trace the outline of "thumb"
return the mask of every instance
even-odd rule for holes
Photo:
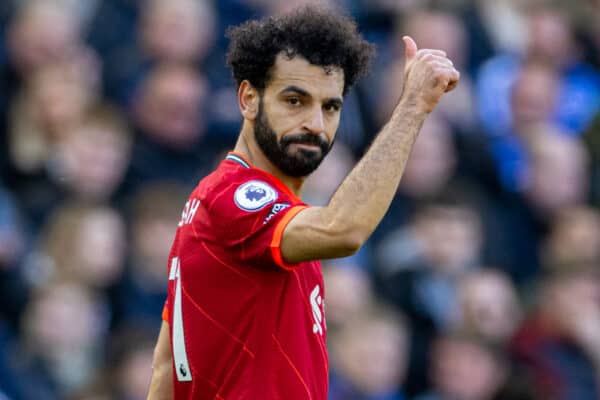
[[[410,63],[416,55],[418,50],[417,45],[413,39],[409,36],[405,36],[404,35],[403,40],[405,44],[405,51],[406,63]]]

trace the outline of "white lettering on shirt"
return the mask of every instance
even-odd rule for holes
[[[178,227],[191,223],[200,205],[200,200],[196,199],[192,199],[187,201],[183,210],[181,219],[179,223],[178,222]]]
[[[310,295],[310,302],[312,309],[313,316],[314,322],[312,329],[313,333],[322,335],[323,333],[324,316],[322,310],[323,303],[323,299],[320,293],[320,288],[318,284],[317,284],[312,291]]]

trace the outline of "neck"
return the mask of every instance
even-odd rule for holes
[[[285,174],[278,168],[267,158],[254,139],[253,129],[247,121],[244,121],[241,132],[234,148],[235,152],[239,153],[245,157],[251,162],[254,167],[267,172],[273,175],[285,184],[296,196],[301,197],[301,190],[305,178],[301,177],[292,177]]]

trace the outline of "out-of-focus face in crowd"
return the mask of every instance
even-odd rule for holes
[[[408,358],[408,339],[409,335],[403,321],[395,314],[388,314],[380,310],[357,314],[347,322],[341,331],[336,334],[335,339],[332,343],[332,364],[336,371],[354,384],[361,393],[373,395],[389,394],[398,388],[404,379]]]
[[[467,275],[460,285],[459,292],[461,311],[461,317],[458,323],[461,328],[494,343],[505,343],[515,331],[521,319],[521,312],[515,289],[507,276],[497,270],[480,270]]]
[[[456,162],[456,155],[449,126],[442,120],[432,115],[424,124],[411,152],[400,186],[399,191],[410,197],[419,198],[436,195],[444,189],[454,173]]]
[[[437,340],[432,351],[431,372],[431,378],[436,392],[441,398],[448,399],[475,400],[489,400],[503,383],[506,376],[506,370],[504,365],[490,349],[480,342],[474,339],[448,336]]]
[[[371,283],[366,271],[356,265],[344,263],[340,264],[333,262],[324,264],[324,271],[325,290],[327,294],[327,326],[329,332],[344,327],[345,323],[358,314],[364,312],[372,305],[374,298],[371,288]]]
[[[80,45],[80,24],[75,13],[69,11],[69,9],[58,2],[37,0],[37,1],[22,2],[23,6],[18,11],[9,28],[7,35],[9,52],[12,62],[22,75],[29,74],[41,66],[50,62],[66,60],[74,54]]]
[[[528,16],[528,26],[529,30],[527,52],[531,58],[538,59],[557,67],[568,65],[573,62],[576,56],[576,49],[574,37],[570,22],[564,12],[555,9],[539,7],[530,12]]]
[[[90,290],[79,284],[64,281],[49,284],[40,291],[35,293],[26,310],[23,319],[24,331],[27,352],[23,355],[41,361],[51,375],[58,383],[62,393],[78,390],[90,382],[99,365],[99,353],[108,323],[103,303],[93,296]]]
[[[153,0],[146,3],[142,10],[140,30],[141,46],[153,59],[176,62],[194,62],[204,59],[213,47],[216,35],[216,16],[210,1],[178,0],[171,1]]]
[[[162,64],[153,69],[143,82],[134,105],[137,123],[144,133],[154,140],[168,147],[179,149],[184,149],[190,145],[196,143],[203,136],[207,121],[203,112],[208,91],[208,85],[205,78],[196,70],[188,66],[172,64]]]
[[[550,65],[538,62],[525,64],[520,71],[518,76],[512,88],[511,99],[512,123],[519,134],[527,134],[526,130],[535,124],[550,123],[554,114],[559,86],[560,78],[558,74]]]
[[[62,279],[73,279],[89,287],[103,289],[111,286],[120,278],[124,266],[125,252],[125,226],[122,217],[113,209],[101,207],[75,206],[67,206],[57,211],[50,219],[45,229],[44,247],[43,251],[50,259],[51,263],[49,267],[55,269],[51,274]]]
[[[89,200],[102,201],[110,199],[123,180],[130,158],[132,140],[131,133],[126,123],[116,111],[108,108],[99,108],[90,113],[82,122],[71,128],[63,138],[58,142],[54,174],[56,178],[74,194],[78,197]]]
[[[46,166],[49,159],[53,158],[58,141],[65,137],[76,125],[80,124],[88,110],[98,100],[99,71],[92,66],[80,65],[76,59],[71,61],[50,63],[42,66],[28,76],[23,89],[14,100],[11,109],[9,133],[9,150],[14,165],[21,171],[30,172]]]
[[[553,332],[572,340],[580,346],[582,350],[593,356],[597,355],[600,344],[600,280],[597,273],[584,272],[556,276],[545,283],[540,298],[540,306],[541,312]]]
[[[553,221],[550,232],[544,241],[541,251],[541,258],[545,266],[551,269],[580,269],[600,264],[600,215],[596,209],[584,205],[560,210]]]
[[[481,223],[475,211],[469,208],[458,206],[441,205],[428,207],[418,214],[415,219],[414,229],[419,240],[424,246],[424,256],[430,265],[434,268],[435,272],[450,276],[459,275],[465,272],[468,267],[476,266],[480,255],[482,239]]]
[[[550,217],[565,207],[576,206],[582,204],[588,191],[588,157],[582,144],[579,140],[570,136],[554,132],[551,127],[541,127],[545,132],[534,133],[529,144],[529,149],[531,161],[529,176],[525,196],[539,215]]]

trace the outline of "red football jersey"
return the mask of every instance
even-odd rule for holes
[[[240,400],[301,399],[323,400],[327,399],[328,371],[324,309],[324,288],[320,263],[316,261],[288,264],[283,259],[279,247],[285,225],[306,206],[281,181],[264,171],[254,168],[240,155],[231,152],[214,172],[202,180],[192,193],[184,208],[169,258],[169,288],[163,317],[169,324],[174,367],[175,400],[210,399]]]

